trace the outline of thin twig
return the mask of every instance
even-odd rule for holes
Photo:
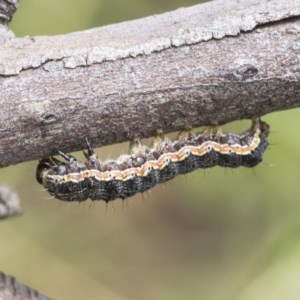
[[[0,300],[49,300],[51,299],[41,294],[37,291],[19,282],[13,277],[0,272]]]

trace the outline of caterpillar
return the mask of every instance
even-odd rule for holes
[[[168,139],[159,138],[153,148],[138,143],[134,153],[122,156],[117,160],[100,161],[87,141],[88,150],[84,154],[87,160],[83,163],[71,156],[59,151],[65,162],[52,157],[43,159],[39,161],[36,174],[38,182],[44,186],[50,194],[59,199],[65,201],[103,200],[107,202],[119,198],[124,199],[145,191],[160,183],[165,182],[180,174],[190,173],[199,168],[210,168],[216,166],[235,168],[240,166],[247,167],[253,167],[262,161],[262,156],[268,145],[269,125],[258,118],[253,120],[251,128],[241,134],[228,133],[224,134],[215,128],[210,128],[201,133],[195,134],[190,133],[172,141]]]

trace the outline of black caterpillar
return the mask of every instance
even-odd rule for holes
[[[117,160],[100,161],[88,143],[88,151],[84,153],[87,159],[83,164],[73,157],[60,152],[66,162],[51,158],[42,159],[37,166],[37,179],[48,191],[53,196],[64,201],[84,201],[88,199],[109,201],[119,198],[124,199],[145,191],[160,183],[165,182],[180,174],[190,173],[199,168],[209,168],[219,166],[235,168],[240,166],[247,167],[253,167],[262,161],[262,156],[268,145],[269,125],[259,119],[255,119],[250,129],[241,135],[230,133],[224,134],[215,130],[208,130],[198,134],[190,134],[173,141],[166,139],[161,140],[154,148],[140,145],[132,155],[122,156]]]

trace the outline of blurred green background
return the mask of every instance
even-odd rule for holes
[[[21,197],[25,215],[0,222],[1,245],[0,250],[0,270],[15,276],[21,281],[56,299],[128,299],[132,300],[173,299],[247,300],[274,299],[300,299],[299,275],[300,271],[300,169],[300,140],[297,133],[300,122],[300,110],[274,113],[263,118],[271,124],[270,146],[265,154],[264,161],[254,169],[229,169],[215,168],[205,171],[197,171],[187,176],[181,176],[163,186],[158,186],[144,196],[138,195],[125,202],[118,200],[106,206],[105,202],[74,204],[64,203],[51,198],[35,180],[36,161],[0,170],[0,180],[16,189]],[[140,17],[198,3],[200,1],[176,0],[130,0],[124,1],[76,0],[60,1],[23,0],[10,26],[17,35],[60,34]],[[127,144],[97,149],[100,158],[116,157],[127,149]],[[250,123],[246,121],[231,123],[223,129],[237,131],[247,128]]]

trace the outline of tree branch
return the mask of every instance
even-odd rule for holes
[[[0,0],[0,45],[2,45],[5,41],[9,39],[14,38],[14,34],[7,28],[7,24],[11,21],[13,15],[17,8],[19,4],[19,0]]]
[[[17,194],[14,190],[5,185],[0,184],[0,220],[6,218],[19,215],[22,213],[22,208],[21,208],[19,196]]]
[[[19,282],[13,277],[5,275],[4,273],[0,272],[0,300],[49,300],[49,298],[41,294],[35,290]]]
[[[17,8],[19,4],[19,0],[1,0],[0,3],[0,24],[7,25],[11,20],[13,15]]]
[[[1,92],[0,167],[28,160],[54,155],[59,150],[67,152],[85,148],[85,137],[89,138],[95,147],[124,141],[134,136],[146,137],[153,136],[159,127],[165,132],[180,130],[187,125],[198,126],[260,116],[270,112],[300,106],[300,0],[219,0],[160,15],[76,33],[51,37],[35,37],[11,38],[0,46],[0,82]]]

